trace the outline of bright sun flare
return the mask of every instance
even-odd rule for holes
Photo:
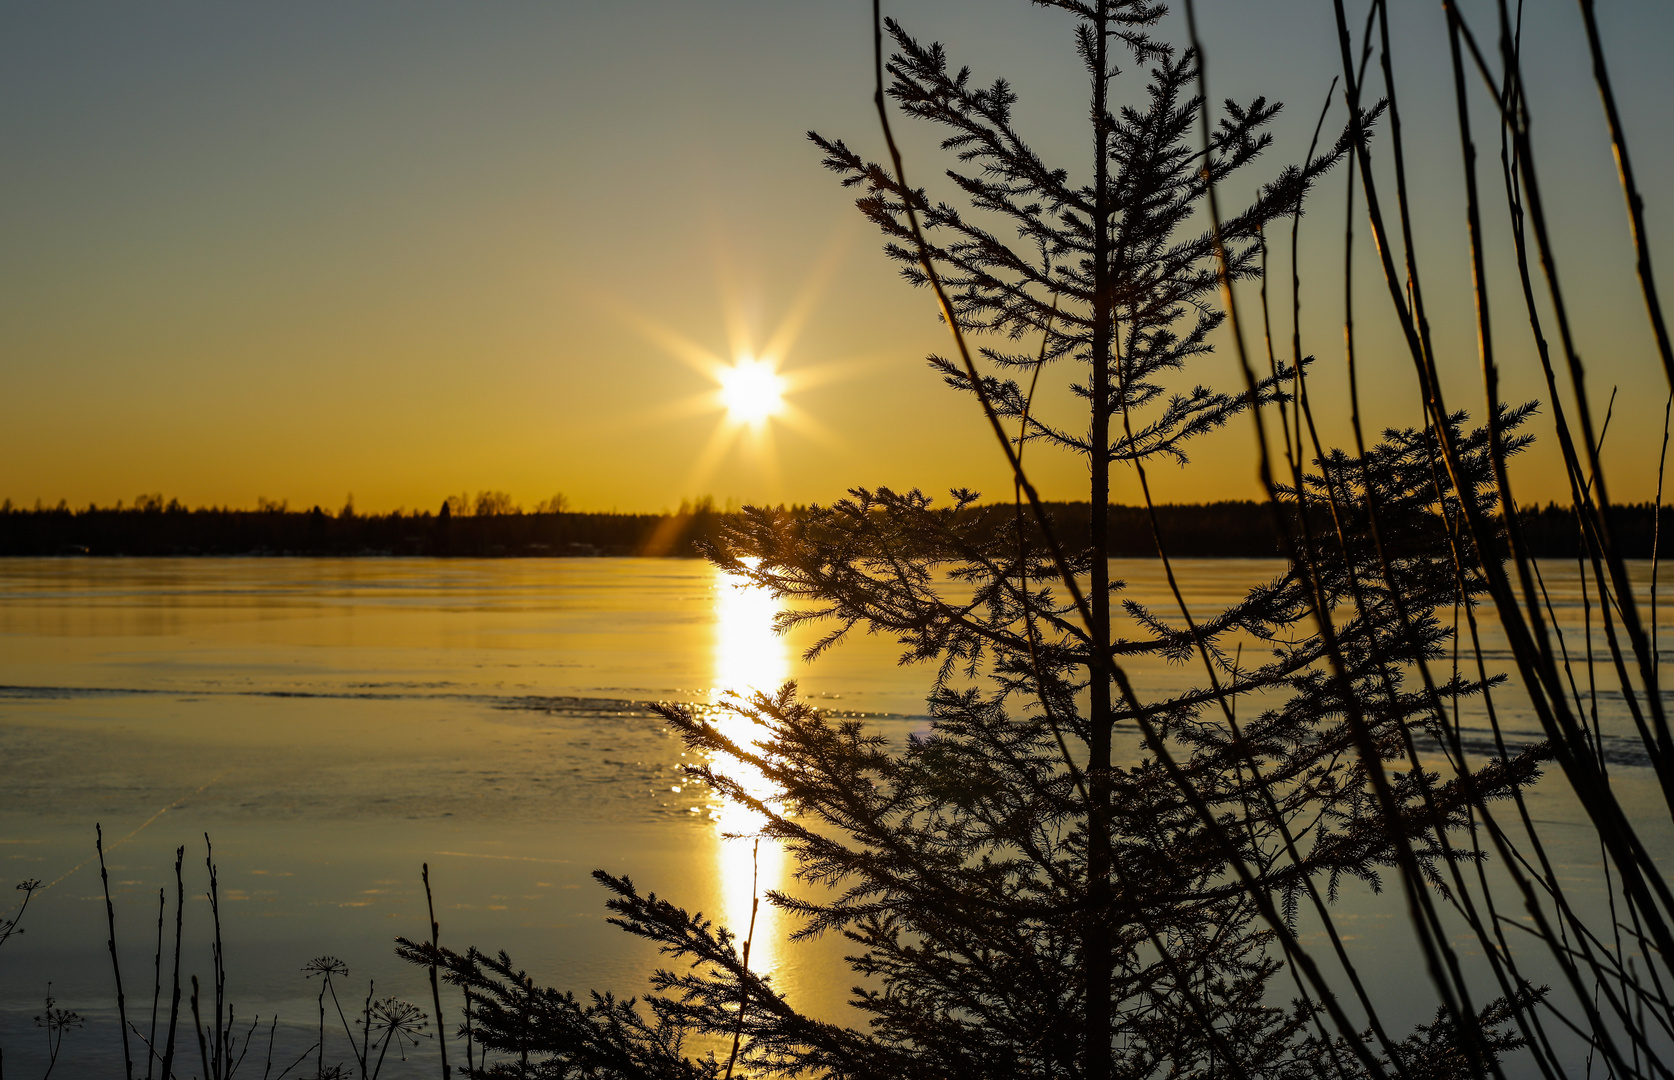
[[[758,425],[784,410],[784,379],[778,375],[769,361],[743,357],[719,374],[721,399],[731,420],[742,424]]]

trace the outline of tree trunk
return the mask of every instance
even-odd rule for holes
[[[1093,59],[1092,111],[1095,136],[1095,175],[1092,390],[1089,543],[1092,553],[1089,600],[1094,624],[1090,629],[1095,653],[1090,681],[1089,753],[1088,887],[1085,940],[1085,1029],[1084,1074],[1090,1080],[1107,1080],[1111,1071],[1110,1026],[1110,988],[1112,976],[1109,917],[1110,903],[1110,855],[1109,816],[1112,715],[1108,650],[1109,634],[1108,518],[1109,488],[1109,398],[1113,324],[1110,274],[1107,142],[1107,2],[1100,0],[1095,24],[1098,37]]]

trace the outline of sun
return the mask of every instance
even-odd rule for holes
[[[716,374],[720,385],[720,398],[732,422],[755,427],[784,412],[787,405],[783,397],[786,387],[784,378],[779,375],[770,361],[745,356],[738,359],[731,367],[723,369]]]
[[[769,490],[778,490],[777,434],[782,428],[842,452],[845,440],[796,403],[797,397],[816,387],[854,376],[880,362],[878,357],[792,364],[782,369],[844,247],[837,237],[764,342],[756,339],[742,301],[724,289],[723,305],[729,349],[722,353],[664,325],[616,297],[600,294],[596,297],[657,346],[704,377],[708,387],[686,397],[651,406],[640,415],[645,423],[657,423],[706,414],[719,414],[706,444],[689,456],[686,490],[699,490],[737,447],[758,469]],[[730,280],[726,272],[718,272],[719,280]]]

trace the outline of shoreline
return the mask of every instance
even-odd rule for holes
[[[744,515],[706,507],[661,514],[558,512],[472,515],[424,512],[379,514],[331,513],[320,510],[196,508],[158,502],[139,508],[0,508],[0,557],[489,558],[699,557]],[[1271,558],[1285,555],[1273,507],[1252,501],[1158,505],[1155,512],[1172,558]],[[1580,528],[1572,509],[1550,504],[1518,511],[1523,535],[1533,558],[1576,558],[1580,553]],[[1659,531],[1674,536],[1674,509],[1633,503],[1612,508],[1611,527],[1622,558],[1650,558]],[[1157,558],[1146,508],[1111,504],[1106,511],[1112,558]],[[958,512],[958,532],[976,545],[992,540],[1013,522],[1016,508],[1007,503],[973,506]],[[1088,503],[1046,503],[1060,537],[1086,536],[1091,517]],[[791,527],[808,511],[803,506],[777,508]],[[1313,535],[1333,536],[1330,521],[1321,516]]]

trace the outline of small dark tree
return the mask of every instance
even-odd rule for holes
[[[649,1021],[627,1003],[537,991],[509,961],[402,943],[415,963],[439,963],[482,1004],[477,1039],[510,1051],[535,1046],[538,1076],[716,1076],[722,1067],[682,1056],[679,1034],[742,1035],[748,1069],[858,1077],[1310,1076],[1399,1070],[1425,1076],[1479,1074],[1518,1040],[1500,1028],[1530,990],[1478,1011],[1464,1001],[1406,1040],[1351,1030],[1293,933],[1301,909],[1323,919],[1341,879],[1379,882],[1391,867],[1439,882],[1466,855],[1447,844],[1474,802],[1508,793],[1537,774],[1538,750],[1443,780],[1417,767],[1413,733],[1447,740],[1435,694],[1404,685],[1410,664],[1439,655],[1449,635],[1432,614],[1481,590],[1450,553],[1459,495],[1436,466],[1433,432],[1396,431],[1363,460],[1327,455],[1278,494],[1289,534],[1311,539],[1290,570],[1217,613],[1147,610],[1110,578],[1106,514],[1112,471],[1187,460],[1190,442],[1250,408],[1291,403],[1306,360],[1277,363],[1241,393],[1172,388],[1211,347],[1221,282],[1258,276],[1263,228],[1297,214],[1311,185],[1350,150],[1350,134],[1278,175],[1215,231],[1201,215],[1208,192],[1266,150],[1277,104],[1228,102],[1206,148],[1194,141],[1202,110],[1196,56],[1151,36],[1165,9],[1143,0],[1038,0],[1070,16],[1090,87],[1092,176],[1079,180],[1041,160],[1013,126],[1014,91],[1003,80],[984,87],[891,21],[888,95],[906,115],[941,127],[959,164],[946,175],[968,206],[939,201],[834,139],[812,137],[915,286],[933,286],[957,335],[975,335],[984,375],[969,354],[929,360],[955,390],[976,396],[1017,460],[1034,445],[1084,460],[1093,512],[1087,536],[1059,536],[1018,468],[1017,507],[996,524],[968,490],[940,506],[918,491],[867,490],[801,514],[751,508],[710,551],[715,564],[796,602],[780,625],[822,624],[817,654],[856,628],[896,636],[908,662],[937,664],[932,733],[901,746],[800,703],[791,687],[732,706],[758,723],[762,738],[740,746],[694,709],[666,707],[665,718],[713,763],[692,770],[727,797],[755,808],[823,899],[769,898],[803,917],[802,936],[838,931],[853,941],[866,1032],[810,1021],[746,968],[729,933],[601,872],[618,923],[691,966],[656,976]],[[1204,683],[1180,693],[1134,686],[1125,665],[1144,657],[1201,665]],[[1481,513],[1492,508],[1488,442],[1451,423]],[[1037,379],[1061,371],[1083,412],[1059,419],[1033,408]],[[762,771],[783,794],[766,803],[732,777],[736,761]],[[1120,107],[1109,96],[1125,66],[1144,86]],[[1482,684],[1455,678],[1439,694],[1473,696]],[[1274,980],[1288,967],[1297,982],[1294,1005]]]

